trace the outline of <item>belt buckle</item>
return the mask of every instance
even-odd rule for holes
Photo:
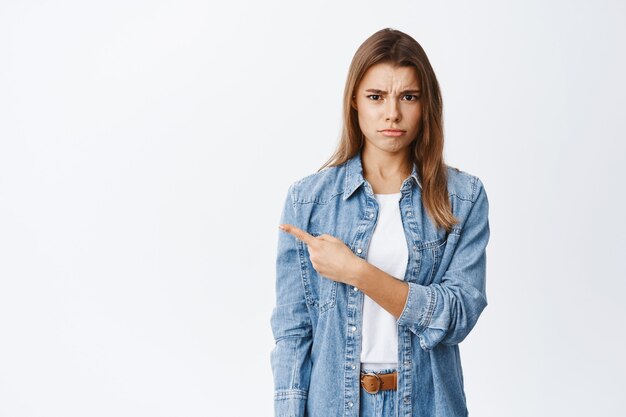
[[[361,382],[363,385],[363,378],[368,375],[374,376],[377,379],[378,383],[375,391],[369,391],[364,385],[364,388],[367,392],[371,394],[375,394],[380,391],[380,389],[383,384],[381,380],[379,375],[373,372],[362,372],[361,378]]]

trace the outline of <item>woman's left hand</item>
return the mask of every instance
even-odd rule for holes
[[[302,241],[307,245],[312,265],[317,272],[325,277],[335,281],[342,282],[350,285],[355,281],[357,273],[358,266],[363,260],[353,253],[349,247],[344,242],[337,238],[327,234],[323,234],[316,237],[297,227],[289,224],[283,224],[278,227],[284,231],[291,234]]]

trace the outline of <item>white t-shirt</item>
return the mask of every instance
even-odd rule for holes
[[[370,263],[398,279],[404,279],[408,260],[408,247],[400,215],[399,201],[401,196],[400,192],[393,194],[374,194],[379,204],[379,216],[368,250],[366,260]],[[397,367],[397,330],[396,319],[364,293],[362,340],[362,346],[360,358],[362,369],[377,370]]]

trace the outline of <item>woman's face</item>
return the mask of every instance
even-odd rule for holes
[[[420,87],[416,70],[413,66],[397,67],[387,63],[379,63],[369,68],[355,90],[352,106],[357,110],[359,125],[365,137],[365,146],[371,146],[386,152],[404,152],[416,137],[420,129],[422,109]],[[385,132],[386,129],[400,130],[400,132]]]

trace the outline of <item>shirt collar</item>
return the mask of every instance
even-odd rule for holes
[[[345,167],[346,171],[344,189],[343,200],[345,200],[351,196],[353,192],[361,186],[365,181],[363,174],[361,155],[360,149],[356,154],[345,163]],[[418,173],[416,164],[414,162],[413,165],[412,172],[410,176],[419,187],[422,188]]]

